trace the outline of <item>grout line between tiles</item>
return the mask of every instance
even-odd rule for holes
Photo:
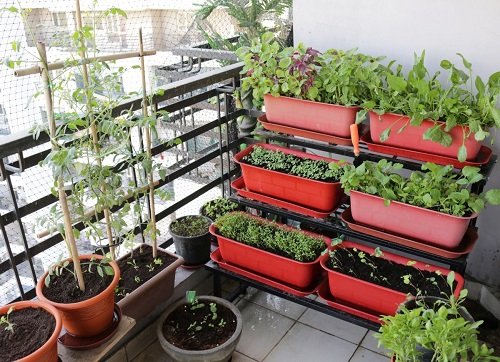
[[[282,341],[285,337],[286,336],[287,336],[290,331],[298,322],[297,320],[293,320],[294,322],[286,332],[280,339],[273,347],[263,359],[263,360],[259,362],[261,362],[265,360],[273,351]]]

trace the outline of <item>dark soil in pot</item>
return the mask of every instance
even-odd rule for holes
[[[234,333],[236,329],[237,323],[236,319],[232,311],[221,305],[217,304],[216,318],[212,320],[214,313],[212,313],[210,303],[200,302],[195,309],[191,304],[184,304],[175,309],[166,319],[162,327],[163,334],[167,341],[179,348],[187,350],[207,350],[219,346],[228,340]],[[203,308],[198,306],[203,305]]]
[[[136,250],[130,257],[117,261],[120,271],[120,279],[117,291],[115,291],[115,302],[117,302],[124,298],[129,293],[130,293],[162,271],[175,261],[178,259],[160,250],[158,252],[156,262],[152,254],[153,248],[148,245],[143,245],[142,250]]]
[[[88,261],[82,261],[82,269],[85,286],[85,290],[83,293],[79,288],[75,276],[72,274],[73,270],[73,263],[68,264],[66,268],[70,270],[63,269],[60,275],[54,275],[50,276],[50,286],[43,285],[43,295],[51,301],[59,303],[75,303],[89,299],[98,295],[106,289],[111,283],[113,279],[112,275],[103,274],[103,276],[100,276],[97,271],[95,265],[93,265],[90,273],[88,270],[90,266],[83,264]]]
[[[0,361],[5,362],[14,361],[22,358],[34,352],[44,345],[51,336],[54,331],[56,323],[54,317],[42,308],[27,308],[19,310],[13,310],[8,317],[9,322],[13,324],[13,333],[4,329],[5,325],[0,325]]]
[[[336,248],[335,255],[336,264],[334,267],[331,256],[326,265],[331,269],[350,276],[394,290],[415,295],[418,289],[424,295],[441,296],[443,291],[448,291],[449,287],[446,280],[446,276],[432,272],[420,270],[409,265],[402,265],[379,257],[373,256],[363,252],[345,248]]]

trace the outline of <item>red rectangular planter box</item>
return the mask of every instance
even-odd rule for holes
[[[229,263],[257,273],[300,289],[308,288],[317,278],[321,271],[319,262],[320,256],[314,262],[300,262],[259,249],[219,235],[213,223],[208,231],[217,238],[220,252],[224,260]],[[326,250],[328,238],[308,232],[303,233],[324,238]]]
[[[320,261],[322,268],[327,271],[330,291],[333,297],[373,311],[382,315],[395,315],[399,305],[406,300],[407,294],[374,284],[330,269],[326,265],[330,255],[327,253],[321,256]],[[446,276],[451,270],[419,262],[417,262],[412,266],[418,269],[432,272],[436,271],[440,271]],[[369,247],[349,241],[345,241],[339,246],[334,247],[356,248],[369,254],[374,254],[374,248]],[[394,254],[388,252],[384,252],[382,258],[392,261],[396,263],[406,265],[410,259]],[[455,280],[457,284],[453,294],[458,297],[460,291],[463,287],[464,283],[463,277],[455,272]]]
[[[409,117],[401,115],[390,113],[379,115],[374,112],[369,112],[370,124],[370,133],[372,141],[380,144],[414,150],[453,158],[457,158],[458,150],[463,142],[464,132],[468,133],[469,129],[465,126],[456,126],[449,132],[452,138],[452,146],[446,147],[436,142],[423,139],[423,134],[430,128],[434,126],[434,122],[429,120],[424,120],[420,126],[411,126],[409,123]],[[472,133],[466,140],[465,145],[467,152],[467,160],[470,161],[476,159],[482,144],[475,140]],[[380,137],[381,133],[388,128],[392,129],[387,141],[381,142]],[[400,133],[397,132],[406,124],[406,128]]]
[[[471,220],[477,217],[477,213],[467,217],[460,217],[403,203],[396,201],[391,201],[390,206],[385,206],[383,198],[358,191],[350,191],[351,212],[353,218],[356,222],[374,227],[378,229],[386,230],[409,238],[440,246],[449,249],[455,248],[459,245],[463,238]]]
[[[250,191],[273,197],[323,212],[332,212],[339,204],[343,195],[344,195],[339,182],[326,182],[313,180],[266,169],[258,167],[242,162],[243,157],[251,153],[251,152],[256,145],[269,150],[281,151],[287,154],[291,154],[303,158],[314,160],[323,160],[327,162],[338,162],[338,160],[328,158],[309,154],[304,152],[292,150],[287,148],[268,144],[254,144],[234,156],[234,160],[241,166],[242,174],[246,187]]]
[[[356,114],[360,107],[349,107],[332,104],[311,101],[282,96],[276,97],[268,94],[264,96],[264,101],[267,120],[270,122],[283,125],[346,138],[350,137],[350,125],[355,123]]]

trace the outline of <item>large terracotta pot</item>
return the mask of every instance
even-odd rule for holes
[[[55,327],[53,332],[49,339],[37,350],[30,354],[18,360],[18,362],[54,362],[58,361],[57,344],[57,340],[62,328],[62,320],[59,311],[51,305],[44,302],[36,301],[21,301],[0,307],[0,315],[6,314],[12,306],[15,310],[20,310],[28,308],[39,308],[43,309],[52,315],[55,319]]]
[[[63,327],[71,334],[78,337],[89,337],[98,335],[111,326],[114,312],[114,292],[120,277],[120,272],[117,263],[113,261],[110,264],[114,271],[114,276],[109,286],[102,292],[96,296],[86,300],[74,303],[60,303],[54,302],[46,298],[43,293],[44,282],[48,272],[45,273],[39,280],[36,287],[36,293],[38,298],[42,301],[50,304],[56,308],[61,312]],[[91,258],[102,259],[103,257],[99,255],[81,255],[79,260],[90,260]],[[66,260],[71,262],[72,259],[68,258]]]

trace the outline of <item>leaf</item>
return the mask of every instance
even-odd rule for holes
[[[460,53],[457,53],[457,55],[461,57],[463,64],[465,68],[471,71],[472,69],[472,64],[466,60],[464,56]]]
[[[11,47],[15,52],[19,52],[20,48],[21,45],[19,41],[12,41],[11,43]]]
[[[381,133],[379,138],[381,142],[385,142],[389,137],[391,130],[392,129],[388,128],[386,129],[382,132]]]
[[[390,87],[395,90],[399,92],[401,92],[405,90],[407,86],[407,82],[404,78],[395,76],[391,74],[387,74],[387,81]]]
[[[114,270],[111,266],[107,265],[108,266],[104,266],[104,271],[106,275],[113,276],[114,274]]]
[[[451,287],[453,287],[453,283],[455,279],[455,275],[454,271],[450,271],[447,276],[447,284]]]
[[[99,264],[97,267],[97,271],[100,277],[104,277],[104,274],[103,269]]]
[[[465,162],[467,158],[467,151],[465,145],[461,145],[458,151],[458,160],[461,162]]]
[[[196,291],[192,290],[188,290],[190,291],[186,291],[186,299],[188,303],[193,304],[196,299]]]
[[[362,123],[366,118],[367,112],[367,110],[363,109],[356,113],[356,119],[355,123],[358,124]]]
[[[446,60],[442,60],[440,63],[440,65],[442,68],[447,70],[451,68],[452,67],[452,63],[450,61]]]
[[[485,86],[482,80],[478,75],[475,80],[475,84],[476,88],[477,89],[479,93],[484,93],[485,87]]]
[[[493,205],[500,205],[500,189],[491,189],[485,193],[485,198],[487,202]]]
[[[50,286],[50,274],[48,274],[45,279],[44,283],[47,288]]]

